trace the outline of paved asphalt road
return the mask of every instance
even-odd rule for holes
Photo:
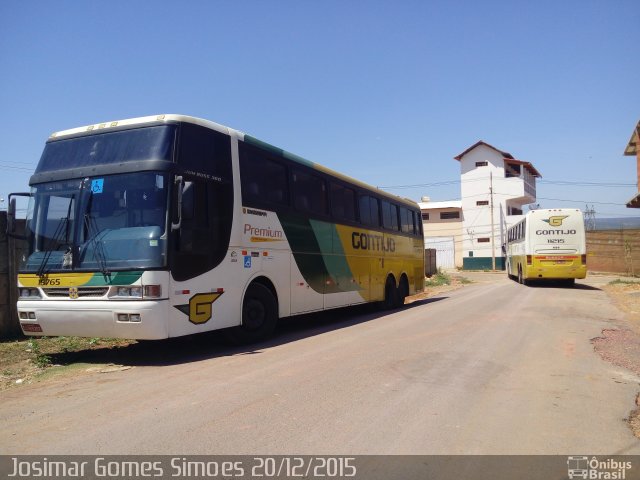
[[[412,304],[402,310],[382,314],[360,309],[313,316],[286,322],[270,342],[243,349],[224,347],[213,337],[135,345],[119,353],[99,352],[91,361],[132,365],[136,368],[112,373],[93,373],[11,389],[0,394],[0,451],[5,454],[315,454],[640,454],[640,444],[624,422],[640,389],[637,377],[598,358],[589,340],[622,319],[622,314],[596,286],[604,281],[597,276],[573,289],[557,287],[524,287],[495,274],[474,275],[475,284]]]

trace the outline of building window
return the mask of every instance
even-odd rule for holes
[[[422,220],[425,221],[429,221],[429,213],[422,213]]]
[[[479,243],[488,243],[490,242],[490,238],[486,237],[482,238],[478,238],[477,241]]]
[[[521,166],[518,164],[505,163],[505,177],[509,178],[514,177],[520,177],[521,173]]]
[[[441,212],[440,215],[440,219],[459,219],[460,217],[460,212],[458,211],[451,211],[447,212]]]
[[[510,207],[508,211],[508,215],[522,215],[523,213],[524,212],[520,209],[514,207]]]
[[[475,163],[475,166],[478,167],[488,166],[488,161],[480,161]]]
[[[487,206],[489,205],[489,201],[485,200],[481,201],[477,201],[476,204],[478,206]]]

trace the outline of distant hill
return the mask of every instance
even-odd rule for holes
[[[602,230],[625,229],[640,229],[640,216],[638,217],[616,218],[595,218],[595,230]]]

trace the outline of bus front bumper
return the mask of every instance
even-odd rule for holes
[[[167,314],[168,300],[150,301],[117,301],[102,302],[77,300],[72,302],[46,301],[19,300],[17,306],[19,321],[25,335],[40,336],[74,336],[131,339],[163,339],[168,337],[168,318]]]

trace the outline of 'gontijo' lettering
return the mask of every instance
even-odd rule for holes
[[[574,235],[578,232],[575,230],[537,230],[535,235]]]
[[[395,252],[395,240],[390,237],[385,237],[382,235],[376,235],[358,232],[352,232],[352,246],[354,249],[379,251],[388,252]]]

